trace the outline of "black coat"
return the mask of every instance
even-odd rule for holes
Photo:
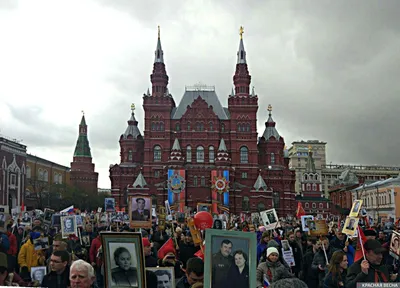
[[[49,274],[45,275],[40,286],[40,287],[65,288],[69,287],[70,285],[69,274],[70,276],[70,267],[68,266],[67,265],[63,273],[59,275],[56,272],[52,271]]]
[[[227,282],[225,287],[236,288],[249,288],[249,267],[250,266],[246,265],[243,270],[241,274],[238,268],[235,264],[233,264],[228,272],[227,278]]]

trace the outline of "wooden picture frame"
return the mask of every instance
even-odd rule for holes
[[[152,205],[151,198],[146,196],[130,196],[129,201],[129,210],[130,224],[130,228],[152,228]],[[144,200],[144,206],[140,207],[143,203]]]
[[[104,266],[104,275],[105,287],[111,288],[128,287],[138,287],[136,288],[146,287],[146,276],[143,250],[142,237],[141,233],[123,232],[124,233],[108,232],[102,232],[100,233],[102,245]],[[118,257],[122,257],[125,259],[129,256],[129,264],[119,263]]]
[[[68,238],[69,235],[73,235],[78,236],[77,232],[77,228],[75,215],[70,215],[72,216],[62,216],[61,219],[61,226],[62,238]]]
[[[229,280],[229,275],[235,271],[238,267],[225,267],[225,264],[221,263],[217,263],[219,256],[223,257],[220,250],[226,249],[230,250],[230,254],[232,259],[232,265],[236,265],[234,259],[235,252],[243,251],[247,255],[236,254],[237,257],[244,257],[246,261],[246,265],[245,270],[241,273],[248,273],[249,284],[248,287],[256,287],[257,250],[257,241],[256,233],[251,233],[239,231],[231,231],[212,229],[207,229],[205,247],[205,262],[204,283],[204,287],[231,287]]]
[[[163,286],[161,287],[170,288],[175,288],[176,286],[176,282],[174,270],[174,267],[150,267],[145,269],[148,271],[151,271],[155,273],[157,277],[158,283],[160,283],[161,282]],[[164,277],[168,276],[168,278]],[[163,277],[162,279],[159,278]],[[168,281],[169,278],[169,283]]]

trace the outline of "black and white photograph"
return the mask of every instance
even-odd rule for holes
[[[213,220],[213,227],[211,228],[215,229],[219,229],[219,230],[223,229],[223,221],[220,219],[217,218]]]
[[[261,218],[263,222],[265,229],[268,230],[276,229],[276,228],[280,227],[279,222],[279,220],[276,212],[274,208],[269,210],[261,211],[260,214]]]
[[[31,277],[32,281],[36,281],[41,284],[44,277],[47,273],[46,272],[46,266],[39,266],[35,267],[31,267]]]
[[[53,214],[52,217],[51,226],[60,227],[61,227],[61,215],[59,214]]]
[[[151,271],[155,273],[157,277],[157,288],[175,288],[175,283],[174,268],[172,267],[158,267],[156,268],[146,268],[146,270]]]
[[[308,224],[308,220],[314,220],[314,216],[312,215],[305,215],[301,216],[302,231],[303,230],[304,232],[308,232],[309,230]]]
[[[197,212],[205,211],[206,212],[210,212],[211,210],[211,204],[207,203],[198,203],[197,206]]]
[[[251,281],[256,279],[255,275],[256,265],[256,237],[255,233],[250,233],[239,231],[229,231],[213,229],[208,229],[206,235],[206,243],[211,243],[206,245],[205,262],[205,271],[209,271],[212,273],[205,273],[204,287],[213,287],[217,288],[236,287],[237,278],[244,279],[248,279],[247,283],[241,283],[243,288],[248,288],[255,287],[255,282]]]
[[[350,211],[349,217],[358,217],[358,215],[360,211],[362,208],[362,206],[363,200],[355,200],[353,203],[352,207]]]
[[[37,238],[33,240],[34,248],[34,250],[44,250],[49,248],[49,241],[48,237],[43,237],[41,238]]]
[[[31,225],[32,219],[32,217],[31,217],[29,212],[26,211],[22,213],[22,215],[21,222],[25,224],[24,225],[28,226]]]
[[[82,224],[84,224],[83,217],[80,215],[75,215],[76,221],[76,222],[77,227],[81,227],[85,226]]]
[[[70,235],[77,235],[77,228],[75,215],[71,216],[65,216],[61,217],[61,228],[62,236],[63,238],[67,238]]]
[[[105,212],[109,213],[111,212],[115,212],[115,199],[113,198],[105,198]]]
[[[358,226],[358,218],[354,217],[346,217],[346,218],[342,231],[342,233],[350,236],[353,236]]]
[[[149,197],[132,197],[130,198],[129,213],[131,218],[130,219],[130,227],[133,228],[150,228],[152,225],[152,215],[151,198]]]
[[[84,235],[86,236],[81,236],[82,241],[82,245],[85,247],[90,247],[90,236],[88,235]]]
[[[282,240],[281,242],[283,251],[290,251],[291,249],[290,244],[289,246],[289,241],[287,240]]]
[[[51,223],[52,217],[52,216],[55,212],[54,210],[47,208],[45,208],[44,213],[44,217],[43,219],[45,223]]]
[[[104,226],[108,225],[108,214],[103,212],[104,213],[97,214],[98,220],[98,224],[99,222],[100,226]]]
[[[145,273],[143,253],[143,247],[140,233],[126,233],[102,232],[101,235],[103,251],[105,258],[105,277],[106,287],[112,288],[123,287],[142,287],[145,280]]]

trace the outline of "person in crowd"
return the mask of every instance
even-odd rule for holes
[[[42,287],[66,288],[70,286],[69,273],[70,275],[70,266],[69,268],[70,257],[69,253],[65,250],[55,250],[52,254],[49,259],[50,265],[50,272],[44,276],[42,283]]]
[[[323,288],[343,288],[347,287],[346,284],[346,276],[348,264],[346,252],[339,250],[334,252],[331,258],[330,262],[328,266],[328,273],[325,278],[323,284]]]
[[[270,240],[269,233],[270,232],[264,231],[262,234],[261,238],[257,246],[257,262],[259,263],[261,257],[264,252],[267,248],[268,241]]]
[[[183,264],[183,268],[186,268],[186,264],[187,260],[191,258],[200,250],[199,246],[196,247],[193,242],[193,240],[190,231],[186,231],[184,236],[182,237],[183,241],[180,242],[179,247],[179,258],[180,260]]]
[[[164,258],[158,260],[158,266],[163,267],[174,267],[175,277],[177,279],[182,278],[183,274],[182,268],[183,266],[182,262],[178,260],[176,255],[176,251],[172,249],[165,249],[164,254],[163,256],[160,256]]]
[[[289,232],[288,235],[289,245],[291,246],[293,255],[294,257],[295,266],[291,268],[293,269],[292,270],[296,276],[297,277],[298,277],[302,267],[302,262],[303,258],[301,245],[298,244],[300,243],[296,239],[295,233],[291,232]]]
[[[388,269],[386,265],[381,265],[383,258],[383,253],[386,249],[382,247],[381,243],[377,240],[373,239],[368,239],[364,244],[365,260],[362,258],[351,265],[348,270],[346,280],[347,284],[346,288],[356,288],[358,282],[364,282],[385,283],[397,280],[397,273],[390,275]]]
[[[342,250],[345,246],[346,239],[346,235],[344,234],[339,230],[337,230],[335,234],[336,234],[330,242],[330,246],[336,249],[337,250]]]
[[[94,284],[96,278],[95,276],[93,267],[88,263],[83,260],[77,260],[72,263],[70,270],[70,278],[71,288],[94,288],[93,284]]]
[[[37,250],[35,251],[34,247],[33,240],[40,237],[40,232],[31,232],[28,239],[26,243],[22,245],[20,252],[18,256],[18,263],[20,267],[21,276],[28,281],[30,278],[30,273],[31,267],[43,266],[45,263],[45,256],[43,250]]]
[[[99,234],[93,239],[89,252],[89,259],[91,264],[94,268],[96,272],[96,280],[97,284],[99,287],[103,287],[103,276],[101,272],[102,262],[101,258],[97,257],[98,253],[99,255],[99,250],[101,246],[101,241],[100,234]]]
[[[6,232],[9,242],[10,246],[6,253],[8,258],[8,269],[10,272],[14,272],[16,270],[17,260],[16,256],[17,258],[18,247],[17,240],[16,236],[12,233],[12,225],[11,223],[7,225],[7,232]]]
[[[153,256],[151,244],[148,238],[142,238],[143,247],[145,260],[145,267],[157,267],[157,258]]]
[[[221,243],[220,247],[220,251],[219,251],[212,256],[212,287],[218,288],[223,287],[226,283],[227,274],[231,266],[234,262],[233,256],[231,255],[233,246],[232,242],[228,239],[224,239]]]
[[[369,228],[370,229],[365,229],[364,231],[364,235],[366,239],[367,240],[371,239],[375,240],[377,236],[377,233],[375,229]]]
[[[322,287],[324,277],[325,277],[327,266],[333,254],[336,250],[332,247],[329,245],[329,241],[328,238],[323,238],[319,240],[320,242],[320,246],[319,251],[315,253],[311,267],[314,273],[318,274],[318,287]],[[326,253],[326,258],[325,255],[325,251]]]
[[[316,238],[312,238],[308,240],[312,243],[309,250],[308,248],[304,256],[303,261],[302,275],[301,279],[307,284],[309,288],[318,288],[319,282],[318,274],[314,272],[311,268],[312,263],[314,258],[314,255],[319,251],[320,247],[320,243]]]
[[[227,275],[227,287],[236,288],[249,288],[249,271],[248,258],[246,254],[241,250],[236,250],[233,255],[234,261],[234,265],[231,265]]]
[[[279,260],[279,251],[275,247],[271,247],[267,249],[267,256],[266,260],[258,265],[256,273],[256,287],[261,288],[266,287],[263,285],[271,285],[278,279],[286,278],[290,278],[294,276],[290,272]]]
[[[187,261],[186,266],[185,274],[181,279],[177,281],[176,286],[176,288],[188,288],[192,287],[198,283],[203,283],[204,273],[204,263],[202,259],[195,257],[191,258]]]

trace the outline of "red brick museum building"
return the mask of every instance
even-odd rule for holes
[[[144,123],[144,133],[139,130],[133,107],[125,132],[120,137],[120,164],[110,165],[111,192],[119,208],[127,207],[127,197],[136,195],[151,196],[153,205],[163,205],[165,200],[171,200],[177,192],[181,203],[195,211],[198,203],[215,204],[219,211],[229,211],[235,214],[256,212],[276,207],[279,217],[290,215],[294,216],[296,208],[295,191],[295,172],[288,168],[289,161],[284,139],[277,131],[272,115],[272,107],[268,106],[269,114],[262,136],[258,136],[257,125],[258,97],[250,87],[251,80],[246,59],[246,53],[241,33],[236,68],[233,78],[234,89],[228,97],[228,107],[223,107],[213,87],[199,85],[186,88],[180,103],[176,105],[174,98],[168,91],[169,78],[166,71],[160,36],[158,38],[151,80],[152,89],[143,95]]]

